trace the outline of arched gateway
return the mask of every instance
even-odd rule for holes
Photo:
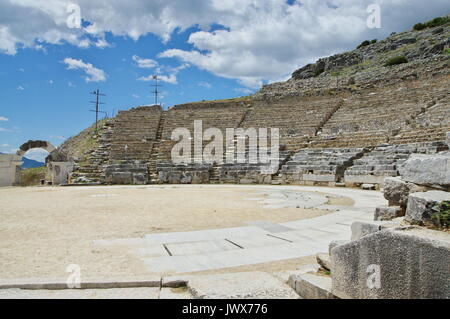
[[[55,150],[57,149],[48,141],[34,140],[30,140],[22,145],[17,152],[17,155],[22,157],[29,150],[36,148],[40,148],[46,150],[49,154]]]
[[[0,154],[0,186],[11,186],[20,184],[21,176],[21,165],[23,164],[22,159],[26,152],[32,149],[38,148],[46,150],[50,154],[57,149],[49,141],[31,140],[22,145],[19,149],[16,154]],[[47,171],[46,178],[47,183],[55,185],[58,185],[67,183],[69,174],[73,171],[73,163],[69,162],[60,162],[52,161],[52,157],[50,155],[46,160]]]

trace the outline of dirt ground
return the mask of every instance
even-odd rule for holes
[[[294,208],[268,209],[259,201],[247,199],[265,197],[256,189],[230,188],[225,187],[207,188],[158,187],[152,188],[101,187],[83,188],[50,188],[33,187],[29,188],[0,188],[0,278],[55,277],[66,277],[66,267],[71,264],[81,265],[83,274],[89,277],[130,276],[139,276],[149,274],[143,264],[134,256],[118,248],[100,249],[92,244],[92,240],[140,237],[150,233],[163,232],[184,231],[245,226],[247,221],[267,221],[276,223],[315,217],[329,213],[323,210]],[[335,205],[352,205],[352,200],[345,198],[332,198],[329,203]],[[287,261],[283,265],[291,267],[295,264]]]

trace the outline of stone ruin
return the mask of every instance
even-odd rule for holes
[[[329,272],[331,276],[321,276],[312,273],[291,275],[289,283],[301,297],[313,299],[333,299],[337,298],[354,299],[450,299],[450,240],[447,225],[442,225],[439,219],[434,218],[438,212],[438,208],[444,201],[450,205],[450,151],[446,151],[434,154],[414,154],[399,167],[401,177],[389,177],[385,179],[383,186],[384,197],[388,200],[390,206],[376,208],[373,223],[357,222],[352,224],[352,240],[331,242],[328,254],[317,254],[317,259],[322,269]],[[447,144],[450,145],[450,131],[447,135]],[[436,230],[444,227],[444,231]]]
[[[100,129],[95,146],[89,153],[87,162],[76,163],[69,183],[78,184],[176,184],[221,183],[315,185],[380,188],[386,177],[396,177],[400,175],[399,167],[414,154],[435,154],[448,149],[445,139],[446,132],[450,130],[450,115],[448,70],[439,69],[431,76],[427,73],[418,78],[399,82],[397,88],[376,86],[359,90],[357,94],[344,91],[337,94],[320,94],[312,96],[282,96],[274,100],[252,98],[217,102],[205,102],[177,105],[165,111],[158,106],[144,106],[120,112],[116,118],[110,120]],[[171,150],[175,143],[170,139],[174,128],[188,128],[192,131],[194,120],[202,120],[203,129],[216,128],[224,133],[227,128],[280,128],[280,165],[277,171],[267,174],[258,174],[258,165],[237,163],[176,165],[171,162]],[[223,159],[231,150],[225,148]],[[236,137],[232,147],[236,147],[237,141]]]

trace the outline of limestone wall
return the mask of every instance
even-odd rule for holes
[[[23,164],[21,156],[9,154],[0,154],[0,186],[12,186],[18,184],[20,181],[20,166]]]

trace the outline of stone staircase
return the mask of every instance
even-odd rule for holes
[[[167,111],[162,111],[156,134],[156,139],[151,152],[150,159],[148,167],[149,175],[149,180],[151,184],[156,184],[160,182],[158,173],[157,168],[158,159],[161,149],[162,140],[163,132],[167,115]]]
[[[100,127],[96,136],[92,137],[94,140],[96,145],[91,149],[90,149],[86,155],[86,162],[81,162],[79,161],[75,163],[74,171],[71,175],[69,181],[72,184],[93,184],[104,183],[105,179],[104,170],[108,163],[111,150],[111,140],[114,133],[114,120],[108,120]]]

